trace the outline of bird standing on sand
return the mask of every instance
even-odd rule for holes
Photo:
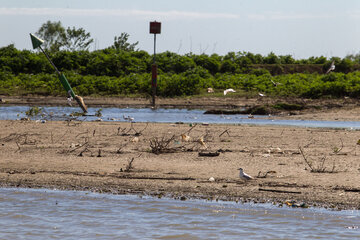
[[[244,172],[242,168],[237,169],[240,171],[239,174],[240,179],[245,180],[243,181],[253,180],[254,178]]]

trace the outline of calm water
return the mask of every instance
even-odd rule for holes
[[[102,116],[101,119],[105,121],[126,121],[122,116],[130,116],[134,118],[134,121],[141,122],[165,122],[169,123],[173,122],[196,123],[213,123],[244,124],[271,125],[284,125],[291,126],[314,127],[344,128],[355,129],[360,129],[360,121],[324,121],[302,120],[278,120],[268,116],[256,116],[252,119],[249,119],[247,115],[243,115],[239,114],[235,115],[226,115],[204,114],[204,110],[171,109],[157,109],[153,110],[148,108],[139,108],[141,109],[129,108],[120,109],[118,108],[103,108],[101,112]],[[43,107],[46,116],[44,118],[48,120],[62,120],[67,119],[70,113],[82,111],[78,108],[70,107]],[[0,106],[0,120],[12,120],[19,119],[26,116],[25,112],[29,109],[29,106]],[[89,108],[89,116],[77,118],[80,120],[91,121],[98,119],[98,117],[93,116],[99,108]],[[39,116],[32,119],[41,119],[42,117]]]
[[[299,209],[285,207],[281,208],[267,204],[245,204],[230,202],[210,202],[198,200],[191,200],[185,201],[126,195],[113,195],[85,192],[5,188],[0,188],[0,239],[243,239],[305,239],[360,239],[360,211],[330,211],[322,209]]]

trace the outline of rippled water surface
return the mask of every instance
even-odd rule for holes
[[[360,239],[360,211],[329,211],[322,209],[301,209],[285,207],[281,208],[267,204],[243,204],[231,202],[212,202],[197,200],[184,201],[127,195],[113,195],[85,192],[5,188],[0,188],[0,239],[316,239]]]
[[[250,119],[247,115],[238,114],[234,115],[226,115],[204,114],[204,110],[171,109],[167,109],[131,108],[103,108],[101,112],[103,121],[128,121],[123,118],[129,116],[133,118],[135,122],[165,122],[172,123],[176,122],[193,123],[216,123],[220,124],[224,123],[231,124],[246,124],[269,125],[283,125],[290,126],[313,127],[348,128],[351,129],[360,129],[360,121],[325,121],[303,120],[280,120],[267,116],[256,116]],[[43,107],[44,116],[39,116],[32,118],[35,119],[60,120],[68,119],[69,113],[82,111],[78,108],[72,107]],[[31,108],[28,106],[0,106],[0,120],[12,120],[19,119],[26,116],[25,112]],[[100,109],[98,108],[89,108],[88,116],[77,118],[80,120],[91,121],[99,119],[94,114]]]

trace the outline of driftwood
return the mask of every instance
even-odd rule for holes
[[[272,189],[268,189],[260,188],[257,190],[262,191],[272,192],[279,193],[286,193],[297,194],[301,194],[301,192],[299,191],[292,191],[284,190]]]
[[[211,157],[215,157],[219,156],[220,153],[218,152],[199,152],[198,155],[201,156]]]

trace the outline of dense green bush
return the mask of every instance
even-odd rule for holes
[[[308,59],[296,60],[289,55],[278,56],[273,53],[263,56],[246,52],[230,52],[224,56],[203,54],[199,55],[191,54],[180,55],[172,52],[165,52],[155,55],[159,73],[157,95],[165,97],[197,95],[206,92],[206,88],[210,87],[215,89],[217,93],[227,88],[234,88],[243,94],[256,95],[260,91],[268,96],[301,97],[313,98],[330,97],[334,98],[347,96],[358,97],[360,93],[360,74],[357,70],[360,62],[360,55],[352,55],[342,59],[335,57],[328,59],[324,57],[312,57]],[[103,50],[93,51],[65,51],[49,52],[50,57],[59,70],[64,72],[76,93],[83,96],[92,95],[151,95],[151,67],[154,58],[145,51],[126,51],[113,48],[108,48]],[[0,94],[25,94],[66,95],[54,70],[42,53],[25,50],[18,50],[12,45],[0,48]],[[328,74],[324,74],[334,60],[336,66],[335,71]]]
[[[332,73],[328,75],[316,74],[292,74],[272,76],[269,74],[258,75],[254,74],[231,74],[227,73],[223,74],[212,75],[205,69],[198,67],[179,74],[173,73],[161,73],[158,77],[158,86],[157,95],[165,97],[196,95],[206,91],[206,88],[210,87],[214,88],[218,92],[228,88],[234,88],[251,96],[256,95],[260,92],[268,96],[281,97],[300,97],[313,98],[330,97],[334,98],[347,96],[352,97],[359,97],[360,93],[360,72],[354,72],[346,74],[342,73]],[[83,96],[92,95],[149,95],[151,92],[151,73],[142,73],[138,74],[134,73],[119,77],[111,76],[82,75],[75,72],[66,72],[65,74],[71,85],[76,93]],[[56,74],[51,74],[45,73],[33,75],[33,74],[22,73],[17,75],[7,71],[2,71],[0,74],[0,94],[32,94],[55,95],[66,95]]]

